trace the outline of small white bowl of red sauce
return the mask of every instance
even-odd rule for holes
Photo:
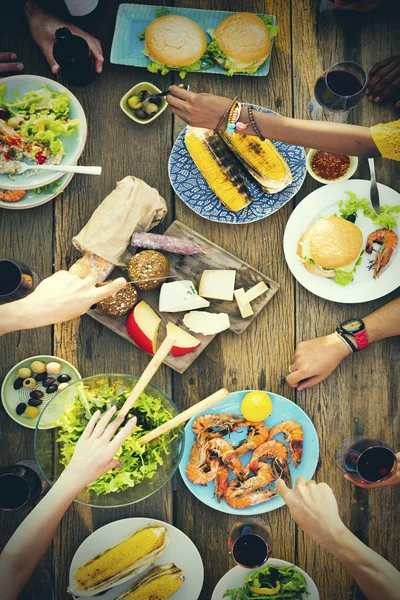
[[[323,151],[323,150],[310,149],[307,155],[306,164],[308,172],[314,179],[323,184],[328,184],[346,180],[353,176],[358,166],[358,158],[344,154]]]

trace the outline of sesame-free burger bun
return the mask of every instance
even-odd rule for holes
[[[322,267],[326,269],[338,269],[350,264],[358,258],[363,244],[363,236],[361,230],[354,224],[340,217],[333,216],[329,217],[321,218],[306,231],[299,240],[298,251],[299,256],[304,257],[304,245],[307,244],[307,257],[312,259],[315,264],[304,263],[304,265],[309,271],[319,275],[324,274],[319,271],[318,267]],[[324,276],[333,276],[328,274]]]
[[[271,42],[268,29],[260,17],[252,13],[240,12],[225,18],[217,27],[215,31],[215,38],[220,48],[233,63],[244,68],[260,66],[268,58],[271,48]]]
[[[145,48],[149,52],[150,58],[153,58],[169,67],[182,67],[191,65],[200,59],[206,51],[207,43],[206,36],[203,30],[193,21],[186,17],[175,15],[168,15],[156,19],[149,24],[145,31]]]

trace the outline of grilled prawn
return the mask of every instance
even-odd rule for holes
[[[387,266],[396,247],[398,242],[398,236],[394,231],[386,229],[380,229],[375,231],[368,236],[365,249],[366,253],[371,254],[373,249],[373,243],[381,244],[381,248],[377,251],[375,259],[370,261],[369,270],[374,269],[374,278],[378,278],[382,272]]]
[[[279,423],[270,430],[269,439],[271,440],[280,433],[283,433],[285,437],[285,441],[289,443],[290,455],[296,469],[302,460],[303,448],[303,440],[304,436],[302,428],[297,421],[289,420]]]

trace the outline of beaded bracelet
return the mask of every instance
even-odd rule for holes
[[[215,131],[219,131],[220,128],[225,119],[230,111],[232,107],[237,101],[237,97],[236,96],[229,106],[222,116],[215,129]]]
[[[252,106],[248,106],[248,112],[250,123],[254,131],[261,141],[265,141],[265,139],[262,135],[258,128],[254,118],[253,112],[253,108]]]
[[[235,101],[232,104],[228,114],[227,126],[226,127],[226,132],[228,135],[232,135],[235,131],[235,125],[237,121],[239,118],[241,107],[240,103],[238,102],[236,98],[235,97]]]

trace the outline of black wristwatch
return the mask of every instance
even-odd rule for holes
[[[349,347],[353,353],[357,352],[368,346],[368,338],[366,330],[365,325],[362,319],[357,318],[344,321],[336,329],[337,333]],[[351,340],[348,336],[353,336],[357,343],[357,347]]]

